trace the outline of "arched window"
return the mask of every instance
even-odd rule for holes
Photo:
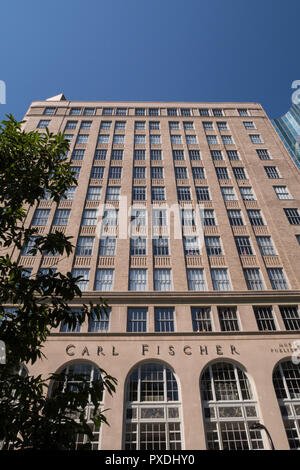
[[[273,382],[280,408],[290,448],[295,450],[300,448],[300,366],[290,361],[285,361],[278,364],[273,373]]]
[[[264,449],[264,444],[260,430],[250,430],[250,425],[259,420],[257,404],[254,397],[249,380],[244,371],[235,365],[228,362],[217,362],[206,367],[201,378],[201,395],[206,436],[208,450],[237,450]]]
[[[79,390],[82,386],[81,376],[91,385],[93,382],[102,380],[100,370],[94,365],[88,362],[76,362],[67,365],[60,373],[64,378],[63,380],[54,382],[52,389],[52,395],[58,391],[61,392],[69,390],[73,392]],[[91,402],[85,409],[85,416],[92,431],[94,437],[92,441],[88,441],[87,435],[77,434],[76,441],[74,447],[77,451],[89,442],[91,445],[91,450],[99,450],[99,444],[100,430],[99,426],[96,426],[92,420],[93,412],[94,408]],[[103,394],[100,400],[101,405],[103,401]],[[78,416],[72,416],[76,419]]]
[[[182,449],[181,412],[181,405],[179,399],[178,385],[175,377],[171,369],[160,363],[144,363],[135,369],[128,378],[126,390],[125,423],[124,444],[125,450],[171,450]]]

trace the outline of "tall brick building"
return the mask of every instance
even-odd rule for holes
[[[38,227],[40,234],[57,229],[72,237],[76,248],[73,255],[62,259],[56,256],[29,256],[27,247],[14,255],[33,275],[40,269],[54,269],[82,276],[83,298],[74,303],[75,309],[81,302],[106,298],[111,308],[109,316],[71,331],[63,325],[51,335],[45,348],[46,360],[29,367],[31,373],[47,373],[65,370],[84,371],[94,378],[99,365],[119,380],[115,397],[104,395],[103,403],[110,426],[94,431],[94,449],[244,449],[271,448],[265,431],[251,429],[252,423],[259,422],[268,428],[277,449],[300,448],[300,374],[297,356],[300,350],[300,262],[300,174],[261,106],[256,103],[105,102],[70,102],[60,95],[48,100],[33,102],[25,116],[25,129],[42,131],[47,126],[52,133],[64,132],[70,142],[69,158],[78,176],[78,186],[70,189],[58,205],[46,198],[28,213],[27,223]]]

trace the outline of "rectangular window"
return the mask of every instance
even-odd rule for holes
[[[289,192],[288,188],[285,186],[273,186],[275,192],[278,198],[278,199],[282,200],[293,199],[290,193]]]
[[[191,161],[197,161],[201,160],[201,155],[199,150],[189,150],[189,157]]]
[[[109,130],[111,129],[112,121],[101,121],[100,128],[102,130]]]
[[[207,290],[204,272],[204,269],[187,269],[188,289],[192,291],[203,291]]]
[[[149,124],[149,129],[152,130],[160,130],[160,122],[158,121],[150,121]]]
[[[229,179],[228,171],[226,167],[216,167],[215,170],[216,170],[216,174],[218,179]]]
[[[163,187],[152,187],[152,201],[164,201],[165,199],[165,188]]]
[[[263,143],[263,142],[260,135],[258,134],[250,134],[249,136],[252,143],[254,144],[258,144]]]
[[[104,212],[102,220],[102,225],[105,226],[116,226],[118,223],[118,210],[110,209],[106,209]]]
[[[164,177],[164,171],[163,167],[151,167],[151,178],[154,179],[163,179]]]
[[[84,108],[84,113],[82,113],[86,116],[90,116],[95,114],[95,108],[93,108],[87,107],[89,108]]]
[[[213,289],[219,291],[227,291],[232,290],[230,281],[228,273],[228,270],[225,268],[212,268],[211,271],[212,280],[213,284]]]
[[[217,136],[215,135],[208,135],[206,136],[208,145],[217,145],[219,143],[218,140]]]
[[[93,311],[92,313],[92,317],[89,321],[88,330],[88,332],[103,333],[108,332],[109,330],[110,318],[111,313],[111,309],[109,308],[110,309],[106,309],[106,313],[103,309],[99,314],[99,315],[98,319],[96,315]]]
[[[251,130],[256,129],[253,121],[243,121],[244,126],[246,130]]]
[[[240,192],[243,200],[248,201],[252,201],[256,200],[252,187],[240,187]]]
[[[222,249],[220,237],[205,237],[205,243],[208,257],[209,256],[216,256],[221,255],[223,254]]]
[[[177,116],[178,114],[177,109],[175,108],[167,108],[167,115],[170,116]]]
[[[265,166],[264,168],[266,173],[268,177],[268,178],[272,179],[276,179],[280,178],[280,175],[277,168],[274,166]]]
[[[218,307],[218,313],[220,324],[221,331],[240,331],[240,330],[237,311],[236,307]]]
[[[93,210],[89,210],[85,209],[83,212],[82,218],[81,225],[86,226],[96,226],[98,218],[97,215],[97,210],[91,209]]]
[[[223,135],[221,136],[223,144],[226,145],[234,145],[234,142],[232,136],[228,135]]]
[[[124,116],[127,115],[127,110],[126,108],[122,108],[118,107],[116,110],[116,115],[120,116]]]
[[[70,113],[68,114],[73,115],[80,115],[81,113],[81,108],[76,107],[73,107],[70,109]]]
[[[197,201],[206,201],[211,200],[210,195],[209,189],[208,187],[200,186],[195,188],[196,190]]]
[[[116,186],[108,186],[106,192],[106,201],[118,201],[120,197],[120,192],[121,188]]]
[[[223,131],[223,130],[227,131],[228,129],[228,127],[227,122],[217,122],[217,124],[219,131]]]
[[[149,116],[158,116],[159,114],[159,109],[157,108],[149,108]]]
[[[72,153],[72,157],[71,155],[72,162],[74,160],[83,160],[85,152],[85,150],[81,149],[74,149]]]
[[[171,143],[174,145],[181,145],[182,143],[182,139],[181,135],[171,135]]]
[[[173,150],[172,152],[173,156],[173,160],[177,161],[180,160],[185,160],[184,151],[185,150]]]
[[[24,244],[21,253],[22,255],[35,256],[36,253],[31,252],[31,250],[32,250],[36,247],[36,243],[35,242],[37,237],[32,236],[27,243],[28,244]],[[0,322],[1,324],[1,319]],[[38,253],[38,250],[37,251]]]
[[[205,172],[203,167],[192,167],[192,172],[194,180],[195,179],[205,179]]]
[[[177,188],[177,192],[178,200],[181,201],[189,201],[192,199],[191,196],[190,188],[188,187],[179,187]]]
[[[61,324],[60,328],[60,332],[65,333],[75,333],[80,332],[81,326],[79,322],[77,322],[75,327],[70,326],[66,323],[63,321]],[[81,308],[72,308],[70,309],[72,313],[79,313],[81,312]]]
[[[74,178],[78,180],[78,177],[79,179],[81,167],[79,167],[71,166],[71,170],[74,177]]]
[[[138,201],[142,201],[146,200],[146,187],[138,186],[133,186],[132,191],[132,200]]]
[[[171,291],[172,289],[172,284],[171,269],[154,269],[154,290],[157,291]]]
[[[239,116],[244,117],[244,116],[248,116],[249,114],[248,115],[248,110],[246,109],[238,109]]]
[[[113,108],[111,108],[105,107],[104,109],[103,107],[102,114],[103,115],[113,115]]]
[[[194,130],[194,123],[191,121],[186,121],[184,122],[183,123],[184,129],[187,130]]]
[[[55,115],[56,111],[56,108],[54,107],[46,107],[43,114],[46,115]]]
[[[279,290],[284,290],[289,289],[289,286],[286,278],[282,268],[268,268],[267,271],[272,288],[272,289]]]
[[[236,179],[247,179],[247,176],[244,168],[242,167],[233,167],[233,172]]]
[[[147,215],[146,210],[142,209],[131,209],[131,222],[132,226],[137,227],[146,226],[147,224]]]
[[[212,150],[211,153],[212,160],[217,161],[222,161],[223,159],[222,151],[220,150]]]
[[[147,254],[147,239],[144,237],[132,237],[130,240],[130,255],[133,256],[143,256]]]
[[[138,116],[144,116],[145,114],[145,108],[135,108],[135,115]]]
[[[191,110],[188,108],[182,108],[180,109],[181,113],[181,116],[191,116]]]
[[[216,117],[221,117],[225,114],[223,114],[223,110],[221,109],[213,109],[212,112],[213,110],[213,115]]]
[[[145,150],[134,150],[134,160],[145,160],[146,158],[146,154]]]
[[[162,152],[163,151],[155,149],[157,150],[150,150],[150,159],[155,161],[159,161],[162,160]]]
[[[287,208],[289,209],[284,209],[284,211],[290,224],[293,225],[299,225],[300,223],[300,217],[299,210],[294,208]]]
[[[209,109],[204,108],[200,108],[199,111],[199,115],[202,117],[207,117],[211,114],[209,114]]]
[[[116,237],[105,237],[105,236],[100,239],[99,250],[99,256],[115,256],[116,248]]]
[[[113,144],[124,144],[125,139],[125,135],[117,134],[116,133],[113,137]]]
[[[65,130],[67,130],[76,129],[78,121],[67,121],[65,128]]]
[[[193,327],[193,331],[196,332],[211,332],[212,330],[211,310],[210,307],[192,307],[191,310]]]
[[[193,135],[186,135],[186,143],[189,145],[194,145],[198,143],[197,136]]]
[[[261,276],[260,270],[257,268],[247,268],[249,269],[244,269],[244,274],[248,290],[264,290],[265,288],[264,283]]]
[[[200,212],[201,217],[204,226],[214,226],[216,225],[216,221],[214,213],[214,210],[208,209],[204,209],[204,210]]]
[[[98,166],[93,166],[91,170],[91,178],[98,179],[102,179],[104,176],[104,167]]]
[[[78,256],[91,256],[92,254],[94,242],[94,237],[88,237],[80,236],[77,242],[75,254]]]
[[[153,238],[153,255],[156,256],[168,256],[169,254],[169,242],[168,238],[164,237],[160,237],[158,238]]]
[[[155,307],[155,332],[174,332],[175,330],[174,317],[174,308],[172,307]]]
[[[239,155],[237,150],[227,150],[226,152],[229,160],[232,161],[239,161],[240,159]]]
[[[266,149],[256,149],[257,154],[260,160],[271,160],[271,157],[268,150]]]
[[[240,226],[244,225],[244,223],[241,210],[229,210],[227,211],[229,220],[231,226]]]
[[[98,186],[97,187],[89,186],[88,188],[87,195],[86,199],[89,200],[100,200],[101,197],[102,187]]]
[[[286,330],[291,331],[296,330],[300,330],[300,318],[299,311],[297,306],[279,306],[280,311]]]
[[[132,291],[146,291],[147,289],[147,270],[145,269],[130,269],[129,276],[129,290]]]
[[[40,129],[44,128],[47,128],[49,126],[50,120],[40,120],[38,126],[36,127]]]
[[[237,200],[237,197],[235,191],[233,187],[221,187],[221,191],[223,196],[224,201],[230,201]]]
[[[236,245],[239,255],[252,255],[254,254],[253,251],[249,237],[235,237],[235,241]]]
[[[90,130],[92,122],[93,121],[82,121],[80,127],[80,129],[83,129]]]
[[[79,134],[76,141],[76,144],[86,144],[88,141],[88,137],[90,136],[83,134]]]
[[[112,269],[97,269],[96,272],[95,283],[94,290],[97,291],[112,291],[113,289],[114,270]]]
[[[144,167],[133,167],[133,178],[136,179],[145,179],[146,177],[146,168]]]
[[[127,315],[127,332],[139,333],[142,332],[147,332],[147,318],[148,308],[136,307],[134,308],[128,308]]]
[[[189,209],[184,208],[180,209],[180,213],[182,226],[195,226],[195,213],[193,209]]]
[[[275,323],[272,307],[267,307],[261,306],[263,307],[253,307],[254,313],[258,327],[259,331],[274,331],[277,329]]]
[[[150,144],[157,145],[161,144],[161,136],[159,135],[150,135]]]
[[[200,255],[200,246],[198,237],[190,237],[185,236],[183,239],[184,252],[185,256],[191,256]]]
[[[43,209],[36,209],[32,222],[32,225],[37,226],[45,226],[47,223],[50,211],[51,210]]]
[[[106,160],[107,150],[105,149],[97,149],[95,152],[94,156],[94,160]]]
[[[267,236],[261,236],[263,237],[258,237],[256,238],[260,251],[263,256],[266,255],[276,255],[276,251],[273,245],[271,237]]]
[[[262,215],[260,210],[249,210],[247,211],[250,222],[252,226],[261,226],[265,225],[264,222]]]
[[[75,195],[76,189],[76,187],[74,186],[70,186],[65,192],[63,196],[61,196],[61,200],[73,200]]]
[[[167,226],[168,224],[167,213],[166,209],[152,209],[152,226],[154,227],[158,227]]]
[[[187,168],[185,167],[176,167],[174,168],[175,174],[175,178],[178,179],[187,179]]]
[[[98,136],[98,144],[108,144],[109,142],[109,135],[107,134],[102,134]]]
[[[79,287],[82,292],[87,291],[88,287],[88,286],[90,271],[89,269],[72,269],[72,275],[74,278],[81,277],[81,279],[76,282],[77,286]]]
[[[111,154],[110,159],[113,160],[123,160],[123,150],[117,149],[113,149],[111,152]]]
[[[180,125],[178,121],[170,121],[169,124],[169,129],[172,130],[178,130],[180,129]]]
[[[109,178],[112,179],[121,179],[122,175],[122,167],[113,166],[109,168]]]
[[[145,130],[146,128],[146,122],[144,121],[135,121],[135,130]]]

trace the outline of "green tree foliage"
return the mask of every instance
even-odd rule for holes
[[[102,380],[90,382],[85,375],[72,377],[61,374],[51,374],[48,378],[21,373],[20,365],[31,364],[44,357],[43,346],[52,329],[64,322],[70,327],[81,324],[90,318],[92,309],[94,318],[100,319],[101,314],[107,313],[107,303],[101,299],[101,305],[83,305],[79,311],[70,310],[69,302],[83,295],[76,282],[81,278],[73,278],[70,272],[65,275],[50,269],[48,274],[33,273],[29,278],[25,269],[13,260],[14,250],[34,239],[31,254],[47,252],[68,256],[73,250],[70,238],[59,232],[39,236],[36,228],[25,227],[27,211],[44,197],[45,191],[56,204],[71,185],[78,184],[65,157],[70,145],[62,134],[54,135],[46,130],[44,134],[22,131],[22,125],[11,116],[0,124],[0,339],[5,342],[7,355],[6,364],[0,364],[0,449],[73,449],[77,434],[85,434],[90,441],[93,437],[89,424],[91,419],[97,427],[107,421],[99,405],[104,390],[111,394],[115,391],[116,380],[100,368]],[[61,385],[50,396],[49,387],[53,383]],[[14,311],[5,309],[6,304],[17,306]],[[93,410],[89,420],[86,413],[87,408]],[[74,379],[78,386],[67,386]]]

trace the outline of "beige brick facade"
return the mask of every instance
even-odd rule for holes
[[[68,236],[73,236],[73,244],[78,246],[78,237],[94,237],[92,252],[83,251],[62,260],[52,256],[36,257],[15,253],[15,259],[35,273],[41,268],[55,267],[63,273],[76,269],[89,270],[82,301],[96,301],[101,297],[107,299],[111,309],[108,330],[93,333],[86,324],[76,333],[56,331],[50,337],[45,350],[48,360],[28,368],[34,373],[54,372],[75,361],[86,361],[103,368],[118,379],[117,392],[113,398],[105,395],[104,404],[111,427],[104,426],[100,434],[99,449],[154,448],[154,439],[167,439],[160,447],[189,449],[230,448],[226,434],[230,426],[242,426],[243,439],[234,436],[237,446],[270,448],[264,430],[256,441],[249,431],[249,418],[227,418],[222,415],[216,397],[204,403],[200,391],[205,371],[209,367],[213,378],[215,364],[231,364],[232,371],[243,370],[251,384],[256,410],[251,421],[260,421],[270,430],[276,449],[286,449],[300,445],[299,417],[285,421],[294,428],[289,443],[272,380],[273,368],[297,355],[297,343],[300,339],[299,328],[300,281],[299,244],[300,225],[295,212],[292,224],[283,209],[300,209],[300,175],[260,104],[254,103],[74,102],[62,100],[33,102],[25,117],[25,131],[38,129],[40,121],[45,120],[50,131],[73,135],[68,156],[80,172],[74,198],[61,201],[57,208],[70,211],[66,225],[56,226]],[[126,399],[126,382],[134,368],[152,363],[172,371],[179,387],[178,396],[174,403],[181,409],[177,421],[143,417],[143,400]],[[96,225],[81,225],[84,209],[94,210],[108,202],[119,211],[118,226],[110,225],[100,233],[117,235],[115,250],[99,253],[101,212]],[[141,225],[135,234],[146,238],[146,244],[132,252],[128,232],[131,202],[138,202],[148,215],[148,226]],[[172,207],[169,223],[154,229],[168,240],[168,248],[154,254],[150,209],[167,209]],[[51,201],[42,200],[37,207],[29,211],[27,223],[32,224],[36,209],[48,210],[46,225],[38,225],[42,234],[52,229],[56,206]],[[135,332],[127,312],[131,309],[145,308],[144,331]],[[196,226],[189,222],[176,231],[173,226],[179,223],[179,208],[195,210]],[[192,309],[208,307],[209,314],[207,332],[201,322],[192,321]],[[269,308],[273,323],[262,320],[259,327],[253,307]],[[191,237],[199,236],[200,249],[186,248],[181,237],[182,232]],[[196,224],[204,210],[214,210],[215,224]],[[102,187],[100,199],[86,200],[88,186]],[[292,329],[284,320],[282,314],[288,307],[297,316]],[[228,213],[239,210],[243,221],[231,226]],[[153,188],[164,187],[165,200],[153,201]],[[249,211],[260,211],[264,222],[250,223]],[[107,188],[117,188],[121,191],[112,201],[106,201]],[[103,178],[91,178],[92,167],[104,167]],[[132,201],[133,188],[142,188],[142,200]],[[121,167],[121,174],[120,178],[108,177],[112,167]],[[300,395],[300,390],[289,404],[299,411]],[[106,158],[94,160],[96,150],[106,151]],[[74,150],[84,150],[83,160],[74,159]],[[196,196],[207,187],[210,195],[201,200]],[[113,150],[122,151],[122,160],[112,159]],[[171,308],[174,315],[168,323],[163,315]],[[245,406],[231,398],[223,405]],[[215,244],[213,249],[206,247],[203,235]],[[136,417],[125,412],[128,407],[138,409]],[[178,200],[179,188],[187,188],[182,201]],[[80,134],[88,136],[85,143],[77,143]],[[83,121],[90,121],[90,129],[80,128]],[[145,159],[137,159],[137,150],[145,152]],[[75,128],[66,129],[68,121],[76,121]],[[237,178],[239,168],[244,170],[246,178]],[[267,151],[268,157],[259,157],[257,150]],[[250,268],[252,276],[247,284],[245,274]],[[207,136],[216,136],[218,143],[209,142]],[[269,242],[273,244],[261,249],[258,243]],[[96,273],[106,276],[96,284]],[[78,115],[70,115],[71,108],[78,108]],[[222,307],[228,307],[222,323]],[[226,201],[221,189],[229,190]],[[232,144],[225,143],[226,136],[232,138]],[[279,199],[273,186],[286,188],[278,190]],[[143,386],[142,370],[138,386]],[[152,429],[157,423],[161,426],[158,431]],[[244,244],[238,251],[236,242]],[[151,404],[145,400],[148,413]],[[226,170],[228,178],[220,178]],[[262,284],[256,277],[259,271]],[[241,189],[247,191],[242,198]],[[113,114],[106,114],[109,107]]]

